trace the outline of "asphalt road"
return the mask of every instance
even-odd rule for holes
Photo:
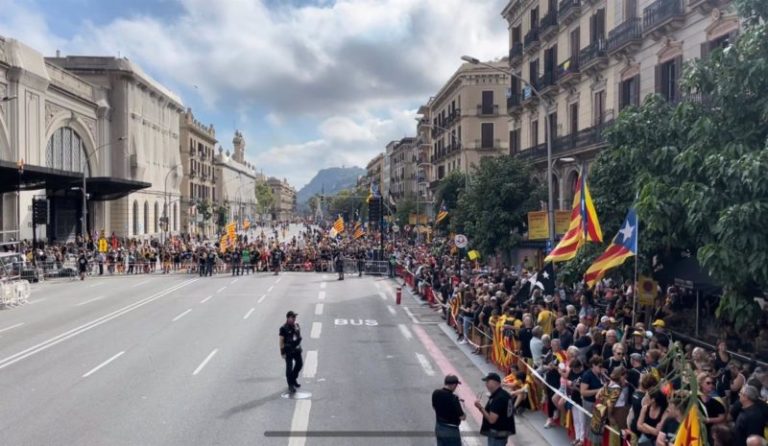
[[[29,305],[0,312],[0,444],[11,445],[433,445],[435,440],[419,433],[431,433],[435,421],[429,396],[447,372],[457,372],[464,381],[463,392],[470,414],[466,429],[477,431],[477,413],[471,405],[482,386],[480,370],[438,329],[436,313],[407,298],[398,307],[394,300],[395,283],[385,278],[351,277],[338,282],[332,274],[284,273],[277,277],[263,273],[253,276],[200,278],[183,274],[93,278],[35,285]],[[299,312],[305,360],[301,392],[312,393],[308,399],[285,399],[284,365],[278,350],[278,330],[288,309]],[[515,444],[542,444],[541,438],[520,422]],[[310,436],[285,436],[308,431]],[[477,436],[466,444],[481,444]]]

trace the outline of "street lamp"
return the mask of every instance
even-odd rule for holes
[[[170,227],[169,222],[168,213],[170,202],[168,195],[167,188],[167,181],[171,173],[183,165],[177,164],[170,168],[165,177],[164,182],[164,196],[165,200],[164,211],[165,226],[166,230],[161,233],[161,243],[165,243],[165,235],[169,230]]]
[[[86,156],[81,161],[82,183],[82,209],[83,207],[82,216],[82,231],[84,235],[89,233],[87,225],[88,220],[87,217],[88,213],[87,204],[87,193],[86,170],[86,164],[92,155],[94,155],[100,150],[111,145],[113,142],[126,140],[126,136],[121,136],[114,141],[110,141],[98,146],[91,151],[86,153]],[[83,240],[84,244],[87,240]]]
[[[550,247],[554,247],[555,230],[554,221],[554,202],[552,178],[552,139],[550,133],[550,128],[549,117],[547,111],[547,106],[552,104],[548,100],[544,98],[536,88],[531,83],[515,73],[511,70],[506,70],[481,61],[479,59],[465,55],[460,59],[474,65],[480,65],[493,70],[501,72],[517,79],[525,84],[530,88],[532,93],[539,99],[544,113],[545,135],[547,146],[547,174],[548,196],[548,238],[550,243]]]

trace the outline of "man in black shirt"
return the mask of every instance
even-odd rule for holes
[[[758,404],[760,400],[759,392],[754,386],[746,385],[739,391],[739,399],[742,409],[737,418],[735,423],[736,441],[733,443],[739,445],[746,444],[746,439],[753,435],[763,436],[766,420],[765,413]]]
[[[461,405],[461,401],[454,393],[458,385],[461,384],[458,378],[454,375],[447,375],[444,380],[444,388],[433,391],[432,398],[432,405],[435,411],[436,417],[436,423],[435,432],[438,446],[461,446],[461,440],[459,428],[460,424],[466,417]]]
[[[295,321],[298,314],[292,311],[288,311],[286,315],[286,323],[280,327],[279,334],[279,342],[281,355],[286,363],[286,377],[290,394],[295,392],[300,386],[297,379],[303,366],[301,343],[301,337],[299,324]]]
[[[475,407],[479,409],[483,416],[482,424],[480,433],[488,437],[487,446],[506,446],[508,437],[515,434],[514,409],[514,402],[506,391],[501,386],[501,377],[496,373],[490,372],[483,379],[490,394],[488,402],[484,407],[479,400],[475,402]]]

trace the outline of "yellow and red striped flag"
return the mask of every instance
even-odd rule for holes
[[[446,205],[444,201],[442,201],[441,205],[440,210],[436,216],[435,224],[439,223],[443,220],[448,217],[449,214]]]
[[[601,229],[593,202],[584,178],[581,175],[577,180],[577,184],[572,206],[571,218],[568,230],[555,248],[549,254],[543,262],[561,262],[569,260],[575,257],[582,244],[588,241],[599,243],[603,241]]]
[[[694,402],[689,409],[687,414],[678,429],[675,439],[674,446],[703,446],[704,442],[702,438],[699,411],[697,402]]]
[[[622,227],[618,232],[604,253],[593,262],[586,272],[584,277],[587,288],[590,288],[605,275],[607,271],[624,263],[626,259],[637,254],[638,246],[638,229],[637,216],[634,208],[631,208]]]
[[[365,231],[362,224],[358,221],[355,225],[353,237],[354,239],[358,239],[364,236],[365,235]]]

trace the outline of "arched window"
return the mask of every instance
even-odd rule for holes
[[[137,235],[139,232],[139,206],[138,201],[135,200],[133,203],[133,235]]]
[[[159,203],[155,201],[154,208],[154,232],[156,233],[160,232],[159,229]]]
[[[148,201],[145,201],[144,206],[144,224],[143,233],[149,233],[149,205]]]
[[[56,130],[48,141],[46,151],[46,167],[73,172],[82,172],[84,167],[86,175],[90,176],[90,167],[87,158],[86,147],[82,139],[76,131],[68,127],[63,127]]]

